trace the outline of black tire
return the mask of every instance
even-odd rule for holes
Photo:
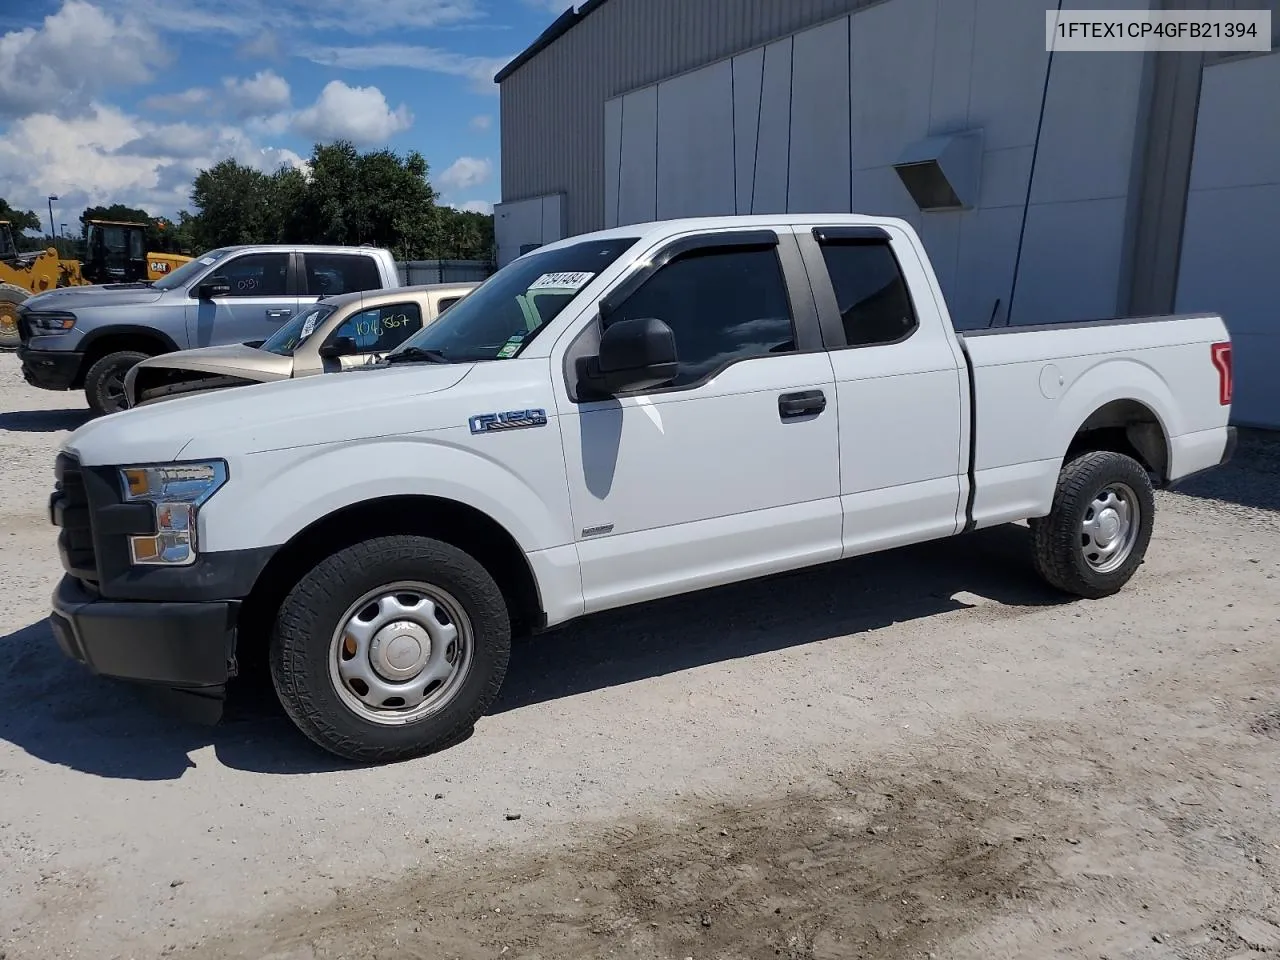
[[[507,669],[511,645],[511,629],[505,598],[488,572],[474,558],[450,544],[420,536],[386,536],[365,541],[326,557],[296,584],[280,606],[268,649],[273,684],[286,713],[305,735],[332,754],[361,763],[383,763],[417,757],[443,749],[464,738],[498,694]],[[452,598],[471,631],[469,665],[448,697],[426,715],[394,726],[374,721],[348,703],[360,696],[334,674],[341,654],[335,647],[337,632],[361,599],[386,586],[410,581],[428,585]]]
[[[24,288],[10,283],[0,283],[0,350],[16,349],[21,343],[17,327],[17,305],[23,302],[31,296],[30,292]]]
[[[129,369],[143,360],[148,359],[149,354],[137,351],[118,351],[106,355],[91,365],[85,377],[84,388],[86,399],[90,408],[95,414],[102,415],[118,412],[127,408],[124,386],[124,377]]]
[[[1155,501],[1150,478],[1143,466],[1129,456],[1111,451],[1094,451],[1077,456],[1065,464],[1060,472],[1050,515],[1030,520],[1036,569],[1044,580],[1059,590],[1089,599],[1097,599],[1112,595],[1122,589],[1143,562],[1154,527]],[[1108,490],[1121,495],[1120,500],[1131,498],[1139,516],[1122,561],[1113,556],[1106,564],[1097,562],[1105,553],[1105,538],[1094,539],[1084,529],[1091,517],[1107,512],[1097,510],[1096,499]]]

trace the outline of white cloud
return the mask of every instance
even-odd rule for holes
[[[207,103],[210,98],[210,91],[204,88],[196,87],[175,93],[154,95],[143,101],[143,108],[150,111],[160,111],[178,113],[187,113]]]
[[[493,81],[494,76],[512,57],[495,58],[465,55],[430,47],[401,44],[371,44],[373,45],[340,47],[313,46],[300,48],[299,54],[317,64],[331,67],[356,70],[395,67],[414,69],[468,78],[478,92],[497,94],[499,89]]]
[[[484,184],[491,178],[493,165],[491,160],[464,156],[457,159],[436,178],[438,185],[444,189],[453,192],[473,188]]]
[[[264,70],[249,78],[243,79],[227,77],[222,80],[226,98],[236,107],[241,116],[254,116],[268,113],[290,106],[291,92],[288,82],[271,70]]]
[[[43,207],[45,195],[59,195],[56,213],[65,222],[87,205],[122,203],[169,216],[188,206],[191,183],[196,173],[228,157],[268,172],[284,164],[305,168],[305,161],[293,151],[256,143],[244,130],[230,125],[156,124],[110,106],[94,104],[82,113],[68,119],[49,113],[33,114],[11,123],[0,140],[0,195],[23,209]]]
[[[442,28],[476,23],[486,17],[479,0],[275,0],[267,4],[259,0],[222,0],[216,5],[198,6],[183,0],[100,0],[106,3],[147,16],[160,29],[176,33],[220,33],[242,39],[251,45],[266,33],[294,36],[301,30],[333,31],[361,35],[407,30]]]
[[[486,131],[491,128],[493,120],[492,116],[487,114],[482,114],[473,117],[469,122],[469,127],[475,131]]]
[[[492,214],[494,206],[492,202],[480,200],[473,200],[458,204],[450,204],[456,209],[467,212],[481,213],[487,215]]]
[[[568,0],[524,0],[525,5],[540,10],[555,14],[558,16],[564,13],[568,9],[573,9],[576,5]]]
[[[0,115],[21,116],[33,111],[55,108],[81,110],[87,107],[91,96],[108,87],[138,84],[152,79],[154,69],[167,62],[167,54],[157,35],[142,19],[126,16],[117,19],[84,0],[67,0],[57,12],[44,18],[43,25],[0,34]]]
[[[393,111],[382,92],[376,87],[351,87],[336,79],[324,87],[315,104],[297,113],[291,124],[293,131],[301,136],[320,141],[347,139],[358,145],[368,145],[382,143],[411,126],[414,117],[403,103]]]

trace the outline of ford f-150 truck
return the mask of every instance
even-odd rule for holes
[[[1069,595],[1101,599],[1121,589],[1142,562],[1154,527],[1154,490],[1226,461],[1233,449],[1231,344],[1222,318],[1208,314],[1005,327],[957,334],[920,238],[905,221],[849,214],[694,219],[627,226],[550,243],[513,261],[374,367],[140,406],[81,426],[59,450],[50,509],[66,574],[53,595],[52,628],[63,651],[98,673],[178,690],[216,720],[227,683],[253,649],[264,650],[278,696],[299,729],[334,754],[367,762],[405,758],[445,747],[476,723],[503,684],[512,638],[603,610],[1015,521],[1030,520],[1030,560],[1048,583]]]
[[[25,379],[33,386],[51,390],[83,389],[90,408],[97,414],[117,412],[127,407],[124,379],[131,366],[149,357],[184,349],[264,340],[298,312],[312,305],[322,296],[398,287],[400,283],[395,261],[390,251],[368,247],[262,245],[224,247],[207,252],[157,281],[54,289],[27,299],[18,309],[19,357]]]

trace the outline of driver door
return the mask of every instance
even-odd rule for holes
[[[421,304],[411,300],[371,308],[353,315],[344,321],[326,340],[330,345],[340,338],[350,338],[356,344],[356,353],[323,361],[326,372],[349,369],[379,362],[390,352],[423,327]]]
[[[602,400],[580,400],[572,363],[553,362],[552,369],[565,370],[566,396],[560,402],[560,420],[586,613],[670,594],[673,583],[688,591],[840,557],[842,531],[835,381],[830,359],[823,350],[816,311],[794,237],[788,232],[752,231],[685,237],[645,257],[658,265],[634,290],[626,280],[606,321],[656,317],[671,327],[676,339],[680,372],[670,385]],[[567,351],[575,354],[600,329],[597,321]]]
[[[231,288],[228,294],[209,300],[199,299],[198,285],[191,290],[192,302],[187,311],[187,332],[190,345],[196,347],[241,343],[265,340],[292,317],[300,305],[292,254],[286,251],[248,253],[228,258],[205,279],[225,278]]]

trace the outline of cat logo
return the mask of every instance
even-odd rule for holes
[[[170,269],[170,263],[163,261],[151,261],[149,264],[149,269],[153,272],[163,274],[168,273]]]

